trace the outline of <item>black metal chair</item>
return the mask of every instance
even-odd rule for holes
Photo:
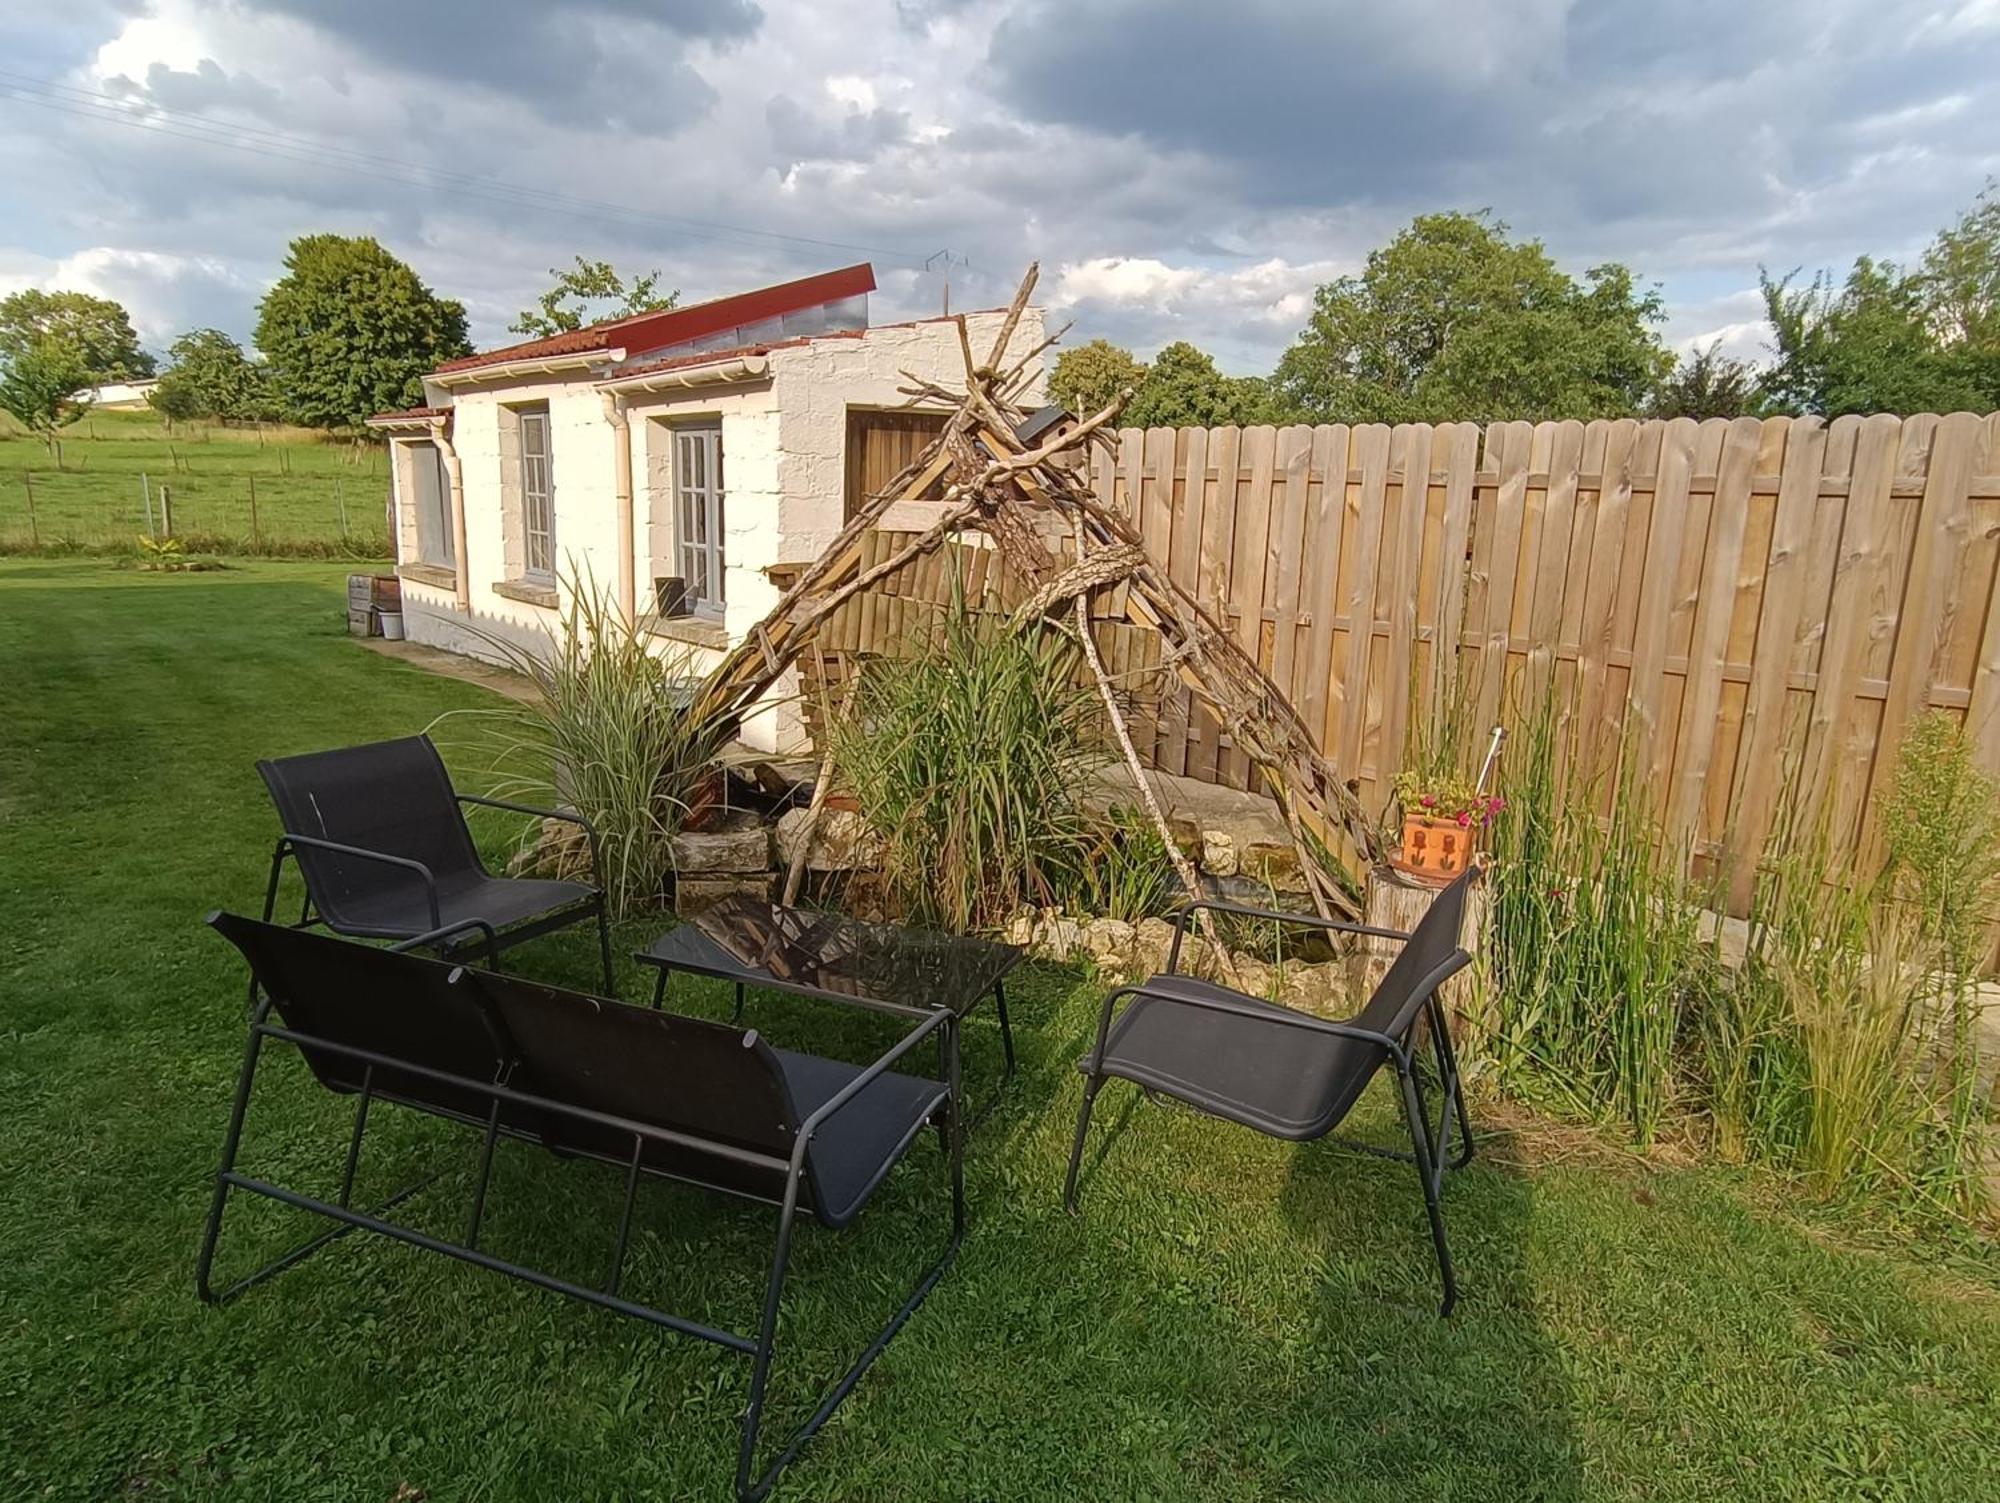
[[[256,1002],[197,1267],[200,1298],[222,1304],[359,1227],[728,1348],[754,1360],[734,1482],[740,1499],[761,1499],[940,1279],[957,1252],[965,1228],[957,1019],[946,1009],[923,1021],[866,1067],[773,1049],[752,1030],[640,1008],[407,953],[437,937],[423,934],[386,949],[224,913],[208,920],[250,961]],[[801,1208],[830,1229],[849,1223],[929,1124],[938,1126],[951,1182],[950,1230],[944,1249],[882,1329],[761,1473],[754,1466],[794,1223]],[[753,1335],[721,1329],[633,1299],[620,1289],[638,1186],[647,1175],[673,1179],[779,1207],[760,1325]],[[498,1256],[479,1245],[495,1150],[502,1137],[540,1144],[560,1155],[606,1162],[624,1171],[624,1191],[605,1277],[594,1286]],[[267,1039],[295,1045],[322,1086],[357,1099],[336,1197],[330,1202],[245,1173],[237,1165],[260,1052]],[[396,1206],[437,1180],[433,1174],[365,1211],[351,1204],[370,1108],[387,1101],[479,1129],[479,1162],[464,1234],[456,1241],[387,1219]],[[218,1290],[210,1279],[230,1192],[250,1192],[328,1218],[334,1226]],[[899,1073],[895,1066],[936,1033],[946,1069],[943,1082]]]
[[[273,851],[263,917],[273,917],[284,859],[295,858],[307,888],[299,925],[321,922],[338,934],[400,941],[422,934],[437,936],[441,949],[460,950],[479,940],[493,966],[504,948],[595,917],[606,993],[615,991],[597,833],[579,814],[457,792],[429,736],[420,735],[256,763],[280,816],[283,832]],[[571,823],[583,829],[591,854],[593,882],[495,877],[485,869],[464,819],[465,803]]]
[[[1466,893],[1481,874],[1475,866],[1439,894],[1413,932],[1209,901],[1191,904],[1179,915],[1165,973],[1110,993],[1102,1007],[1094,1047],[1078,1065],[1087,1078],[1064,1188],[1065,1205],[1076,1210],[1076,1184],[1094,1102],[1106,1079],[1119,1078],[1222,1119],[1283,1139],[1303,1142],[1329,1136],[1348,1114],[1373,1076],[1387,1062],[1395,1067],[1412,1144],[1410,1152],[1359,1143],[1345,1145],[1415,1164],[1422,1187],[1444,1290],[1441,1314],[1449,1316],[1458,1296],[1440,1203],[1444,1172],[1469,1163],[1473,1148],[1440,986],[1469,961],[1459,942]],[[1201,907],[1232,915],[1404,941],[1401,950],[1362,1012],[1343,1022],[1325,1020],[1176,972],[1188,920]],[[1414,1036],[1419,1018],[1427,1022],[1442,1107],[1433,1130],[1419,1063],[1421,1046]],[[1454,1122],[1459,1130],[1461,1149],[1447,1161]]]

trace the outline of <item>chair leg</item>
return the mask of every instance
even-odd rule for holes
[[[1064,1202],[1066,1209],[1073,1213],[1077,1210],[1076,1185],[1095,1099],[1104,1081],[1104,1076],[1091,1076],[1086,1080],[1064,1186]]]
[[[204,1303],[219,1304],[219,1296],[212,1287],[210,1275],[224,1217],[232,1173],[238,1153],[263,1035],[257,1026],[263,1021],[264,1011],[260,1008],[254,1017],[245,1052],[219,1166],[216,1172],[214,1192],[199,1254],[196,1273],[197,1293]]]
[[[596,905],[596,917],[600,946],[604,988],[603,995],[609,998],[616,998],[611,945],[605,901],[600,893]]]
[[[1424,1195],[1443,1289],[1440,1317],[1449,1317],[1457,1301],[1458,1293],[1440,1201],[1440,1171],[1434,1159],[1428,1124],[1413,1072],[1405,1063],[1399,1070],[1406,1117],[1411,1138],[1415,1165]]]

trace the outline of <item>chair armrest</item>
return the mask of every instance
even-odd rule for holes
[[[1408,1056],[1403,1044],[1388,1034],[1349,1023],[1333,1021],[1294,1011],[1277,1004],[1254,1004],[1247,999],[1241,1003],[1228,998],[1208,998],[1152,990],[1144,983],[1119,988],[1107,996],[1100,1018],[1097,1041],[1088,1060],[1093,1071],[1101,1069],[1115,1005],[1120,997],[1139,997],[1241,1017],[1262,1023],[1298,1028],[1303,1031],[1373,1043],[1402,1063]]]
[[[598,832],[590,821],[579,813],[460,792],[455,792],[456,799],[461,802],[570,823],[580,827],[585,833],[591,854],[593,882],[602,887],[602,871]]]
[[[436,881],[429,867],[417,860],[286,831],[281,838],[280,847],[288,844],[376,862],[414,872],[422,881],[425,887],[432,929],[440,928],[441,920]]]
[[[802,1164],[806,1145],[824,1121],[844,1107],[927,1037],[955,1021],[954,1015],[941,1008],[920,1023],[856,1077],[810,1114],[800,1125],[793,1161],[795,1168]],[[958,1046],[955,1030],[951,1038],[954,1057]]]
[[[490,946],[497,937],[494,927],[484,919],[469,918],[452,924],[443,926],[395,943],[386,948],[392,953],[402,953],[415,949],[436,945],[450,937],[476,929],[484,934]]]
[[[1283,912],[1259,908],[1223,899],[1197,898],[1186,903],[1176,915],[1174,935],[1167,960],[1167,974],[1176,974],[1179,955],[1188,922],[1195,912],[1201,910],[1405,942],[1410,936],[1408,931],[1306,914]]]

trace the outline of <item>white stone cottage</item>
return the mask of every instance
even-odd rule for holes
[[[533,641],[558,621],[572,589],[593,586],[660,641],[691,645],[702,667],[761,620],[779,596],[765,570],[818,557],[858,502],[901,469],[935,430],[940,418],[904,408],[904,370],[956,387],[964,369],[954,324],[946,318],[870,327],[873,269],[865,264],[699,304],[616,320],[447,362],[425,378],[427,406],[370,418],[391,443],[396,554],[409,639],[453,651],[492,658],[491,636]],[[797,717],[780,696],[744,729],[744,740],[766,749],[790,749],[801,740]],[[994,310],[966,315],[974,351],[984,357],[1004,315]],[[1012,341],[1015,360],[1043,343],[1040,310],[1029,309]]]

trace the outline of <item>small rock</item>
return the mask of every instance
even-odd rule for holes
[[[1273,973],[1269,965],[1247,952],[1236,952],[1232,958],[1236,973],[1231,985],[1250,996],[1267,997],[1271,989]]]
[[[1009,922],[1004,935],[1007,944],[1025,948],[1033,944],[1038,917],[1034,909],[1023,909],[1015,914]]]
[[[1288,842],[1254,841],[1243,846],[1238,854],[1238,872],[1279,891],[1305,891],[1305,886],[1296,849]]]
[[[544,877],[585,881],[591,880],[591,856],[587,834],[580,827],[567,821],[543,819],[535,838],[516,852],[507,863],[505,874],[510,877]]]
[[[1239,869],[1238,853],[1233,836],[1224,831],[1211,829],[1201,831],[1201,852],[1200,865],[1204,871],[1217,876],[1235,876]]]
[[[1084,944],[1093,955],[1101,959],[1124,954],[1130,949],[1136,934],[1135,926],[1128,922],[1110,918],[1098,918],[1087,923],[1084,929]]]
[[[1038,927],[1034,947],[1038,953],[1052,959],[1065,960],[1075,954],[1084,944],[1083,926],[1073,919],[1058,915],[1044,920]]]
[[[699,877],[679,876],[674,886],[674,906],[676,913],[684,917],[699,913],[727,898],[742,895],[767,904],[776,898],[776,881],[771,873],[758,875],[732,874]]]
[[[813,828],[807,862],[808,869],[816,871],[846,871],[870,869],[880,864],[879,845],[861,813],[851,810],[823,807]],[[800,808],[787,811],[779,818],[776,828],[776,842],[780,864],[788,868],[807,824],[808,810]]]
[[[672,844],[674,867],[677,873],[701,876],[716,874],[751,874],[769,871],[772,863],[770,830],[760,824],[751,824],[746,827],[697,832],[682,831],[674,836]]]
[[[1154,917],[1142,920],[1136,925],[1132,948],[1133,969],[1139,974],[1155,974],[1164,971],[1174,932],[1173,925],[1160,918]]]

